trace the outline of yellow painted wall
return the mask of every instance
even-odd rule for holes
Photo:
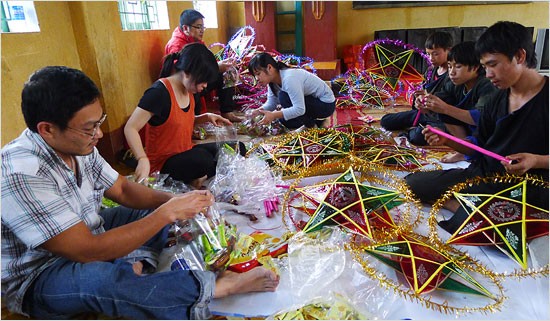
[[[108,115],[107,121],[102,128],[107,134],[99,147],[103,155],[109,159],[122,147],[122,129],[125,122],[136,106],[143,93],[157,77],[160,71],[165,44],[169,40],[173,30],[178,24],[181,11],[192,7],[192,1],[168,1],[170,30],[122,31],[121,24],[116,1],[74,1],[52,2],[34,1],[41,31],[37,33],[1,34],[2,52],[2,88],[1,99],[2,121],[1,142],[2,146],[18,136],[26,126],[20,111],[20,97],[22,86],[32,72],[47,65],[64,65],[81,69],[95,81],[102,93],[102,103]],[[208,29],[204,39],[207,44],[215,42],[226,42],[226,19],[223,15],[219,20],[219,29]],[[221,3],[217,8],[225,11],[226,4]]]
[[[33,71],[43,66],[50,65],[65,65],[75,68],[80,68],[77,50],[71,21],[69,8],[66,2],[57,2],[53,3],[35,2],[35,7],[40,23],[41,33],[13,34],[1,34],[2,55],[1,62],[1,142],[2,146],[18,136],[26,126],[20,108],[21,101],[20,96],[23,85]]]
[[[471,5],[420,7],[382,8],[370,9],[352,9],[352,1],[340,1],[338,5],[338,33],[337,50],[340,57],[344,45],[365,44],[374,39],[374,31],[382,30],[445,27],[455,26],[460,27],[489,26],[498,21],[505,20],[514,21],[530,27],[541,28],[549,28],[549,1],[541,1],[517,4]]]
[[[225,14],[227,17],[229,26],[234,26],[241,27],[246,25],[245,15],[244,8],[244,1],[227,1],[227,11]]]
[[[192,7],[192,1],[168,1],[170,29],[153,31],[122,31],[116,1],[34,1],[41,30],[39,33],[1,34],[2,53],[1,69],[1,145],[4,145],[19,135],[25,126],[20,110],[20,95],[23,84],[32,71],[48,65],[65,65],[84,70],[98,85],[103,95],[102,102],[109,116],[103,128],[108,135],[102,147],[108,149],[106,157],[120,149],[122,137],[122,126],[135,107],[144,90],[154,81],[160,70],[163,49],[173,30],[178,25],[180,11]],[[456,26],[488,26],[499,20],[511,20],[537,28],[548,28],[549,10],[549,1],[521,4],[510,4],[372,9],[352,10],[352,1],[338,2],[338,51],[340,55],[344,44],[364,44],[373,39],[375,30]],[[207,29],[204,40],[208,44],[216,42],[226,43],[232,33],[245,25],[243,1],[226,2],[221,1],[217,4],[219,25],[218,29]]]

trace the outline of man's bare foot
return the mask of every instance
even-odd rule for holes
[[[222,113],[221,116],[231,121],[232,122],[241,122],[245,120],[245,118],[240,116],[238,116],[233,112],[228,112],[226,113]]]
[[[138,261],[132,264],[132,266],[133,270],[136,275],[142,275],[143,269],[143,263],[140,261]]]
[[[204,176],[199,178],[198,178],[190,182],[189,185],[196,189],[201,189],[204,183],[207,179],[207,175]]]
[[[214,298],[221,298],[229,295],[236,294],[254,292],[274,292],[279,284],[279,276],[272,271],[260,266],[243,273],[238,273],[230,271],[225,271],[218,276],[214,293]]]
[[[465,155],[457,152],[452,152],[443,156],[440,161],[443,163],[454,163],[465,160]]]

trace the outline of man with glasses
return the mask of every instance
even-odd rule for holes
[[[80,129],[74,128],[67,126],[67,128],[76,132],[78,132],[85,135],[90,136],[92,140],[96,137],[97,133],[100,128],[100,127],[106,119],[107,118],[107,114],[103,112],[102,116],[99,121],[95,122],[92,130],[90,131],[84,131]]]
[[[187,9],[182,12],[180,16],[180,25],[174,29],[172,36],[165,47],[165,55],[180,51],[187,43],[199,42],[204,44],[203,39],[205,29],[204,24],[204,16],[198,11],[191,9]],[[220,73],[217,81],[213,84],[209,84],[208,90],[215,89],[219,98],[220,112],[223,117],[233,122],[239,122],[244,120],[244,118],[236,115],[232,110],[237,106],[233,98],[236,89],[233,87],[224,88],[223,77],[223,73],[233,66],[234,62],[230,59],[226,59],[218,62]],[[201,99],[200,94],[195,94],[195,101],[197,105],[195,110],[198,115],[206,104],[204,98]]]
[[[78,70],[62,66],[49,66],[36,71],[25,84],[22,93],[22,111],[27,127],[19,137],[1,149],[2,168],[1,189],[2,298],[11,312],[27,315],[37,319],[69,319],[86,312],[99,313],[115,318],[138,319],[209,319],[208,301],[213,298],[254,291],[275,291],[279,278],[272,272],[262,267],[240,274],[227,271],[217,276],[213,272],[181,270],[152,273],[166,241],[169,225],[178,220],[187,220],[214,203],[212,193],[203,190],[177,195],[155,190],[130,181],[120,175],[101,157],[96,146],[103,133],[100,127],[106,117],[99,100],[99,90],[90,78]],[[100,210],[103,195],[124,206]]]

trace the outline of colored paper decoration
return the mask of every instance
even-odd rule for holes
[[[420,221],[420,203],[413,198],[412,194],[401,180],[379,167],[365,165],[357,159],[352,157],[351,165],[336,163],[327,165],[323,171],[315,169],[316,174],[339,173],[337,177],[312,184],[301,185],[302,177],[298,178],[290,187],[284,199],[283,212],[284,222],[290,230],[302,230],[308,233],[319,229],[327,225],[337,225],[354,233],[375,239],[378,231],[384,230],[396,233],[401,229],[410,229]],[[413,212],[418,213],[413,220]],[[386,180],[378,176],[385,175]]]
[[[396,200],[399,196],[399,192],[374,186],[366,185],[359,182],[352,168],[351,168],[333,181],[304,187],[296,187],[295,189],[306,202],[311,202],[315,207],[314,211],[307,207],[303,208],[312,215],[303,229],[305,233],[314,231],[327,224],[332,225],[336,224],[363,235],[372,237],[374,227],[391,227],[395,224],[388,210],[402,203]]]
[[[248,153],[249,155],[253,153],[259,155],[260,159],[267,161],[270,166],[276,167],[282,170],[285,175],[295,174],[299,171],[338,160],[347,156],[353,147],[353,142],[351,138],[348,134],[330,129],[310,129],[299,133],[291,133],[268,139],[252,148]]]
[[[366,242],[358,238],[346,246],[351,250],[355,260],[360,263],[366,273],[370,276],[379,281],[382,286],[393,290],[401,296],[421,303],[426,307],[446,313],[453,313],[457,314],[478,311],[487,312],[497,310],[502,304],[504,300],[503,289],[498,277],[481,264],[469,258],[466,254],[444,245],[440,246],[430,242],[428,238],[411,232],[404,232],[377,242]],[[473,300],[478,306],[460,306],[449,302],[453,292],[480,297]],[[372,256],[402,275],[404,280],[386,275],[372,260]],[[463,300],[456,300],[452,303],[458,303]]]
[[[529,187],[526,181],[522,181],[493,195],[460,193],[454,192],[454,196],[469,215],[459,228],[446,242],[450,244],[485,245],[494,245],[518,263],[523,269],[527,269],[527,240],[549,234],[549,210],[528,204],[526,199]]]

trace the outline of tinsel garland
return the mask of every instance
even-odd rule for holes
[[[358,242],[350,242],[345,245],[346,249],[350,250],[355,260],[360,264],[367,275],[378,281],[381,286],[393,291],[401,297],[421,304],[425,307],[443,313],[465,314],[467,313],[480,312],[486,314],[499,311],[505,299],[503,286],[501,284],[499,276],[466,254],[442,243],[431,243],[429,238],[419,235],[414,236],[433,246],[438,252],[448,253],[453,256],[460,259],[454,262],[462,269],[468,271],[473,271],[489,279],[498,290],[498,294],[493,297],[494,303],[486,305],[482,307],[466,307],[452,306],[446,301],[440,303],[433,301],[431,296],[419,294],[409,287],[405,289],[403,285],[390,278],[372,266],[371,259],[364,257],[365,253],[365,248],[374,248],[395,238],[396,234],[392,233],[388,233],[385,237],[381,237],[382,241],[365,245]],[[377,262],[379,260],[372,258]]]
[[[294,132],[272,137],[255,144],[247,153],[247,156],[254,154],[269,162],[275,170],[279,169],[286,179],[303,175],[314,169],[336,161],[341,161],[346,158],[353,148],[353,140],[350,134],[339,131],[329,128],[323,128],[315,129],[313,128],[306,131],[298,133]],[[340,150],[336,151],[331,147],[334,151],[329,155],[318,155],[313,163],[283,162],[285,156],[277,157],[276,153],[280,151],[287,150],[289,146],[284,145],[303,139],[310,141],[319,145],[324,145],[318,140],[333,136],[335,137],[329,144],[335,144]],[[268,146],[273,146],[273,153],[265,149]],[[297,157],[304,157],[304,151],[300,154],[291,155]],[[300,147],[296,145],[292,147]]]
[[[359,61],[365,66],[364,56],[369,49],[377,45],[386,44],[390,44],[399,47],[401,47],[407,50],[412,50],[421,56],[427,64],[428,68],[428,72],[425,77],[430,80],[432,71],[433,72],[432,68],[429,68],[432,64],[430,59],[428,55],[422,50],[413,45],[407,43],[401,40],[399,40],[384,38],[386,39],[380,39],[372,41],[366,44],[362,49],[359,57]],[[422,89],[420,87],[416,89]]]
[[[489,176],[472,178],[457,184],[452,187],[439,199],[433,205],[428,217],[429,233],[429,238],[431,243],[448,246],[440,238],[437,231],[437,215],[444,205],[446,203],[454,197],[454,193],[458,192],[466,188],[481,184],[494,183],[511,183],[525,180],[533,186],[540,186],[548,189],[549,183],[543,179],[537,176],[527,174],[524,176],[520,176],[508,174],[496,174]],[[518,278],[542,276],[548,276],[550,264],[546,264],[546,265],[537,269],[530,268],[526,269],[514,269],[513,271],[500,273],[492,272],[499,277],[513,277]]]
[[[408,205],[405,210],[400,212],[401,223],[392,231],[391,235],[396,235],[402,232],[414,229],[420,222],[422,218],[422,205],[408,187],[404,180],[396,176],[389,170],[383,167],[368,164],[352,155],[348,159],[344,161],[325,164],[308,169],[306,169],[296,176],[294,181],[288,188],[288,190],[283,197],[283,202],[282,210],[283,222],[289,230],[297,230],[295,222],[290,225],[293,219],[290,215],[288,208],[290,199],[296,188],[305,177],[328,175],[338,173],[343,173],[350,167],[361,174],[361,180],[374,183],[383,186],[388,187],[399,192],[403,197],[404,202]],[[415,218],[412,212],[413,207],[418,214]]]

